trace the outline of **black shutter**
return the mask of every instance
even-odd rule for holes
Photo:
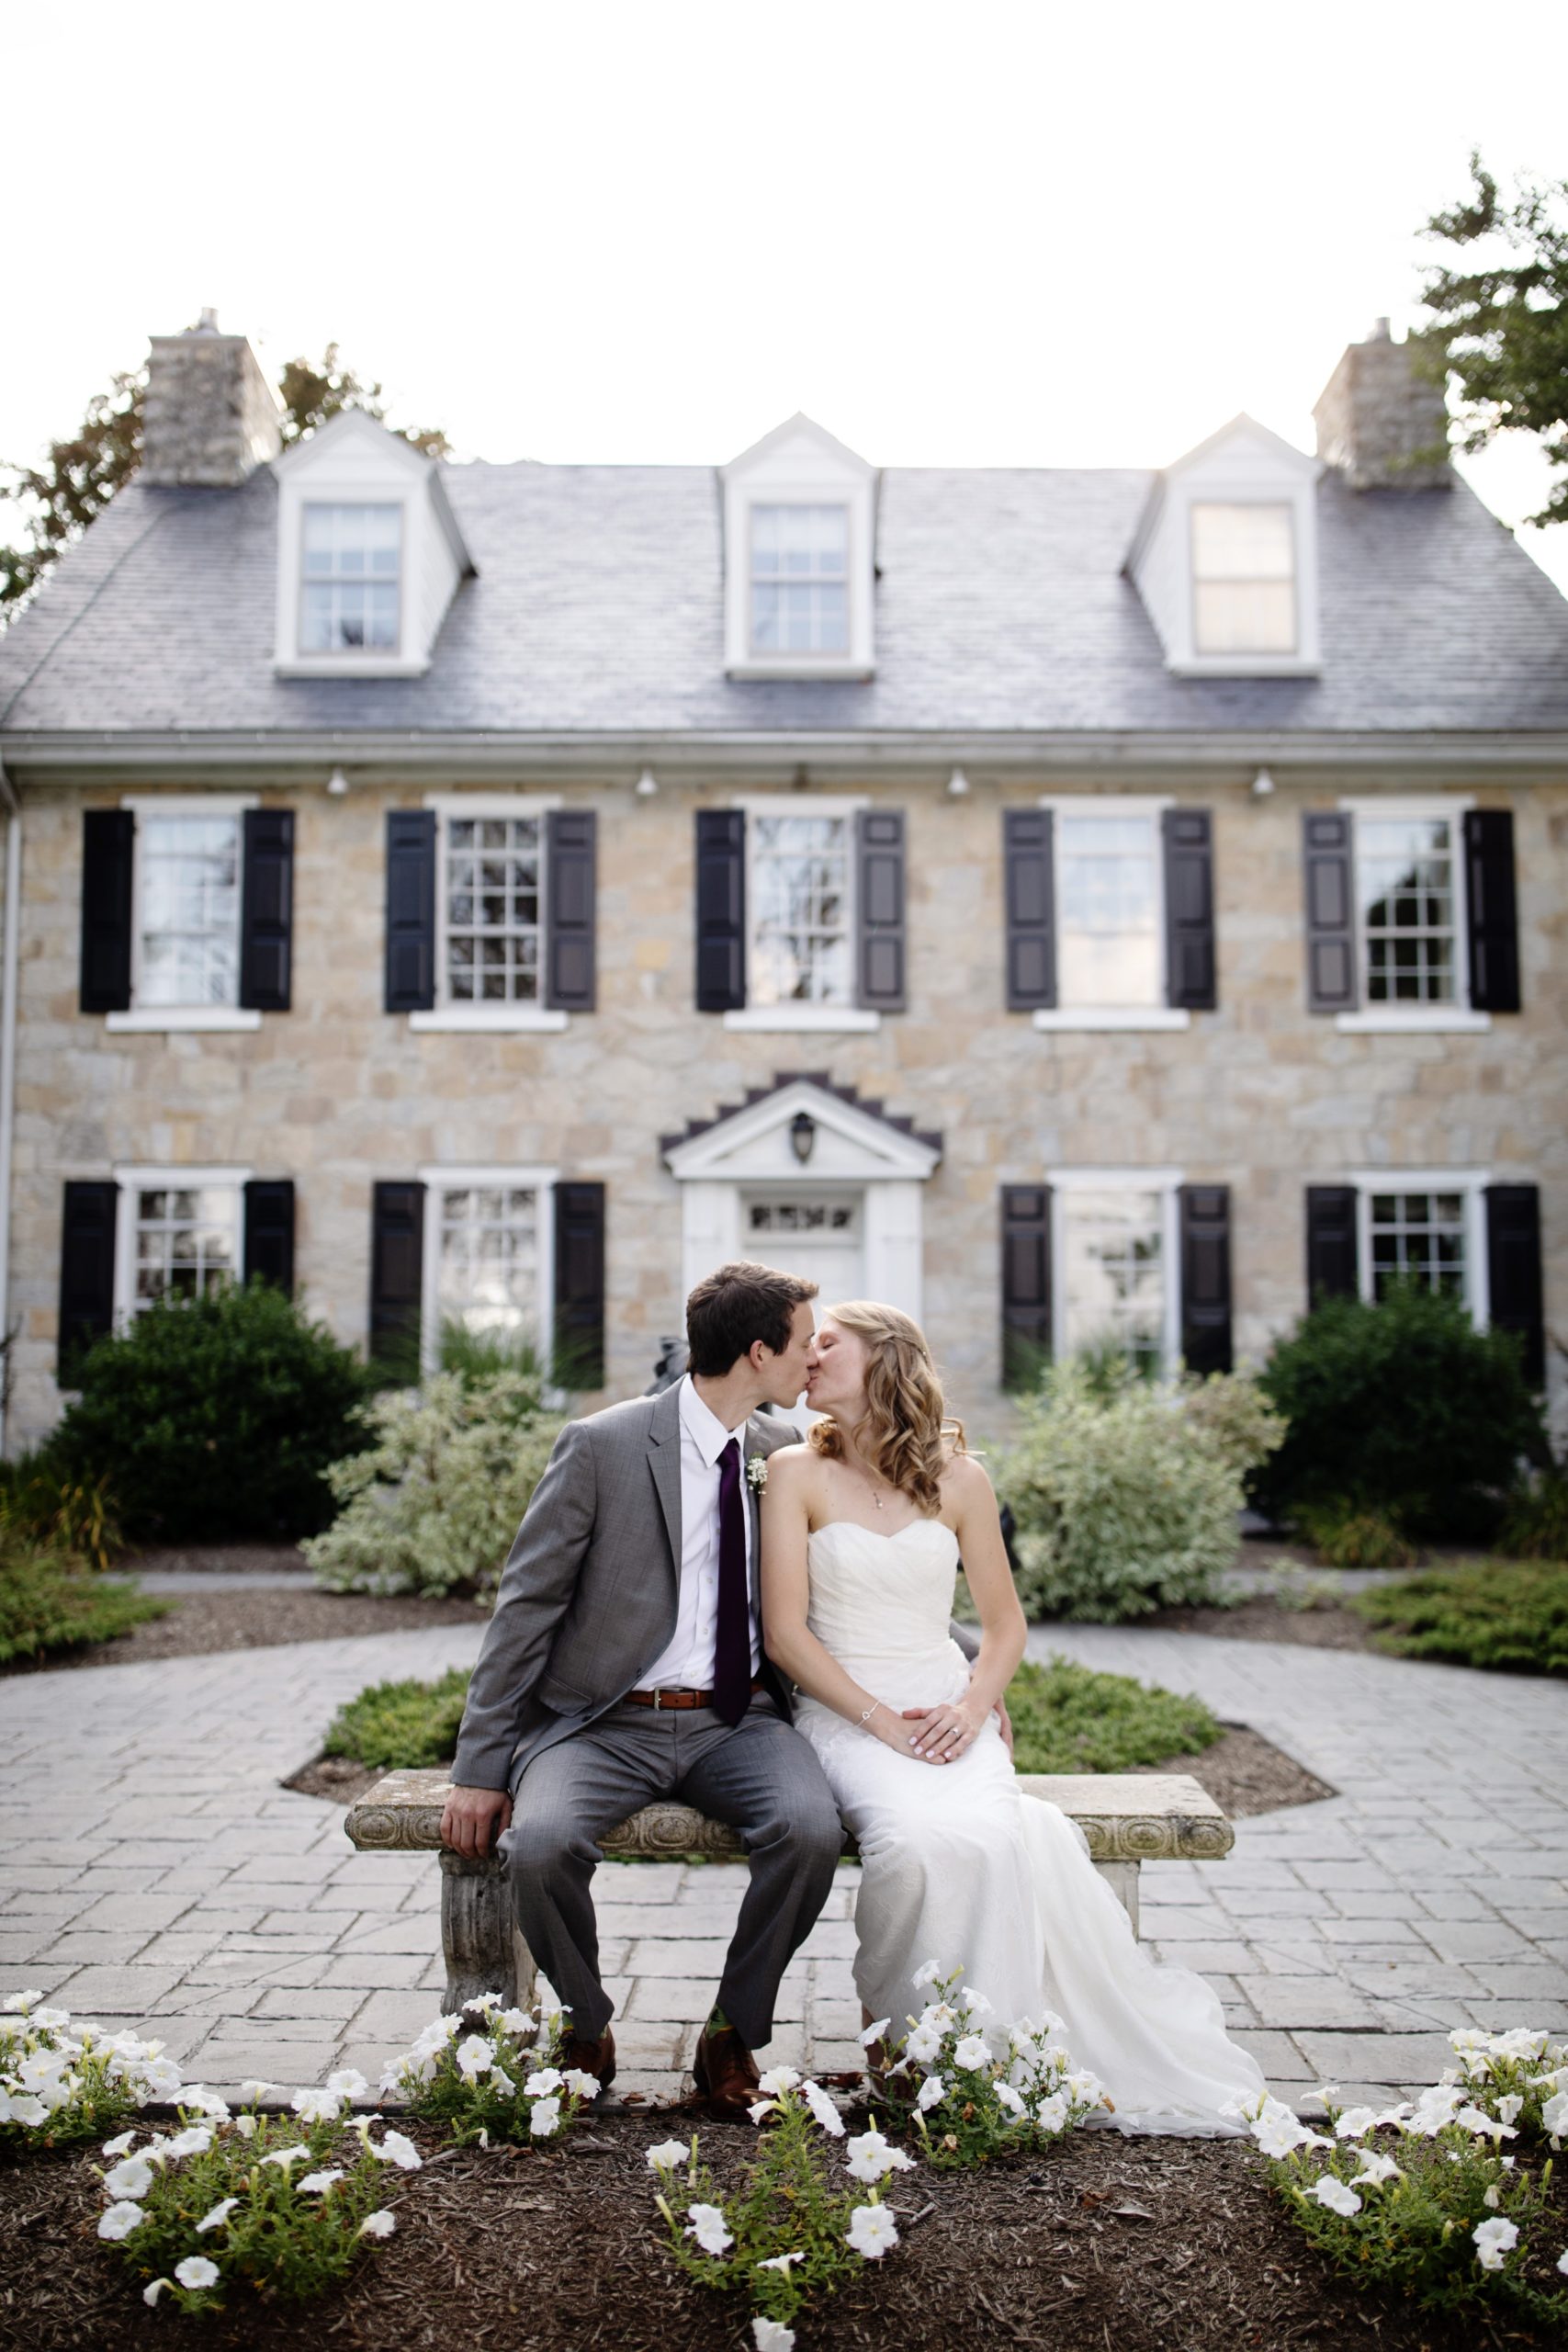
[[[1359,1001],[1355,944],[1352,818],[1346,813],[1308,813],[1303,818],[1303,857],[1309,1012],[1353,1011]]]
[[[436,818],[434,811],[389,811],[387,833],[385,1010],[390,1012],[431,1010],[434,1001]]]
[[[1532,1184],[1494,1184],[1485,1189],[1491,1327],[1516,1332],[1521,1343],[1521,1359],[1527,1378],[1537,1390],[1545,1385],[1544,1324],[1539,1188]]]
[[[699,810],[695,821],[696,1009],[709,1012],[739,1009],[745,1005],[745,820],[743,812],[732,810]]]
[[[857,814],[856,844],[858,872],[858,1002],[862,1008],[902,1012],[906,1004],[905,821],[903,813],[864,809]]]
[[[424,1184],[415,1182],[378,1182],[374,1184],[369,1349],[371,1357],[407,1358],[410,1376],[414,1376],[420,1339],[422,1293]]]
[[[1007,1008],[1015,1011],[1054,1007],[1056,1001],[1052,811],[1014,808],[1003,811]]]
[[[1493,1012],[1518,1012],[1521,1003],[1516,898],[1513,818],[1508,810],[1472,810],[1465,812],[1463,831],[1466,875],[1471,1003],[1473,1009]]]
[[[595,1005],[596,959],[596,817],[592,811],[552,811],[546,820],[547,865],[545,899],[545,1004],[561,1011],[592,1011]]]
[[[84,813],[79,1005],[84,1013],[126,1011],[130,1007],[135,820],[131,810],[89,810]]]
[[[554,1323],[556,1375],[563,1386],[580,1390],[597,1389],[604,1382],[605,1254],[605,1188],[602,1182],[558,1182],[555,1188],[555,1272]]]
[[[295,1188],[292,1180],[251,1180],[244,1186],[243,1276],[247,1282],[259,1275],[291,1295],[294,1285]]]
[[[1306,1289],[1309,1312],[1323,1297],[1357,1296],[1359,1289],[1359,1261],[1356,1188],[1349,1186],[1308,1186],[1306,1193]]]
[[[1181,1352],[1187,1371],[1201,1375],[1232,1371],[1229,1187],[1200,1184],[1179,1187]]]
[[[294,813],[276,809],[250,809],[243,812],[243,854],[239,1005],[268,1012],[290,1010]]]
[[[1010,1388],[1032,1387],[1052,1346],[1050,1188],[1046,1186],[1010,1185],[1001,1187],[1001,1261],[1003,1385]]]
[[[69,1386],[72,1367],[84,1351],[112,1328],[118,1186],[113,1181],[67,1182],[64,1185],[56,1374],[62,1386]]]
[[[1192,1010],[1215,1010],[1217,1002],[1212,815],[1202,810],[1174,808],[1164,811],[1163,823],[1167,945],[1167,994],[1169,1006]]]

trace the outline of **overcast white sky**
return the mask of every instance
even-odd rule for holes
[[[0,315],[0,455],[25,460],[79,417],[87,395],[209,303],[275,366],[332,340],[391,394],[395,421],[442,424],[465,456],[612,461],[722,461],[800,407],[878,464],[1161,464],[1243,409],[1309,448],[1312,404],[1343,346],[1383,312],[1405,328],[1430,251],[1416,227],[1462,191],[1472,142],[1500,175],[1568,176],[1560,82],[1562,0],[1517,0],[1503,25],[1469,1],[1320,0],[1311,9],[1210,4],[1058,6],[1054,0],[796,0],[787,8],[703,0],[446,0],[442,6],[321,0],[310,11],[148,0],[140,7],[10,0],[0,51],[0,117],[12,190]],[[1472,464],[1476,487],[1510,523],[1544,500],[1545,468],[1527,447]],[[1568,589],[1568,526],[1520,539]]]

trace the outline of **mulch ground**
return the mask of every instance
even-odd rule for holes
[[[1545,2343],[1511,2323],[1443,2322],[1371,2296],[1328,2270],[1286,2220],[1249,2145],[1078,2133],[1047,2156],[964,2175],[912,2174],[897,2180],[888,2201],[901,2221],[902,2245],[795,2321],[799,2352],[937,2352],[1026,2345],[1060,2352],[1290,2352],[1290,2347],[1368,2347],[1368,2352],[1456,2352]],[[270,2306],[237,2290],[226,2314],[198,2330],[210,2352],[319,2352],[323,2343],[378,2351],[501,2352],[739,2352],[751,2343],[745,2307],[689,2285],[664,2252],[645,2150],[695,2120],[663,2112],[597,2118],[558,2150],[445,2151],[427,2128],[412,2127],[433,2162],[397,2189],[398,2233],[368,2252],[343,2290],[305,2307]],[[0,2346],[30,2352],[106,2352],[124,2345],[189,2344],[197,2334],[170,2310],[146,2311],[131,2267],[93,2234],[103,2200],[88,2158],[30,2158],[0,2172]],[[725,2184],[755,2143],[750,2127],[699,2122],[702,2153]]]

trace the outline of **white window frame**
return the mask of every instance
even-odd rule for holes
[[[448,1189],[532,1189],[536,1196],[536,1222],[539,1254],[539,1328],[536,1337],[540,1363],[548,1371],[552,1356],[555,1316],[555,1187],[559,1179],[558,1168],[468,1163],[456,1166],[426,1166],[416,1172],[424,1188],[423,1205],[421,1318],[421,1375],[429,1378],[438,1370],[440,1341],[440,1250],[442,1194]],[[547,1387],[547,1398],[558,1393]]]
[[[858,879],[854,817],[871,804],[870,796],[829,796],[782,793],[736,796],[728,805],[746,815],[745,895],[747,912],[745,952],[748,998],[750,990],[753,910],[756,904],[753,864],[756,836],[754,818],[844,818],[850,822],[848,891],[850,956],[852,987],[859,950]],[[732,1009],[721,1016],[727,1031],[786,1034],[873,1034],[880,1028],[883,1015],[874,1008],[801,1002],[761,1006],[748,1002],[743,1008]]]
[[[1469,914],[1463,844],[1463,814],[1475,806],[1473,795],[1444,795],[1341,797],[1337,808],[1352,819],[1352,874],[1357,871],[1360,823],[1363,819],[1447,820],[1451,829],[1455,937],[1453,1001],[1448,1004],[1369,1003],[1367,957],[1359,882],[1353,890],[1358,1008],[1336,1014],[1336,1029],[1348,1034],[1484,1034],[1492,1028],[1492,1016],[1470,1005]]]
[[[306,491],[299,503],[296,554],[298,571],[295,614],[294,660],[299,663],[352,662],[363,656],[380,662],[400,662],[403,656],[408,600],[409,508],[400,491],[384,496],[321,493],[313,496]],[[311,575],[305,571],[304,528],[307,513],[311,509],[391,508],[398,519],[398,571],[394,641],[390,647],[333,647],[308,650],[303,644],[305,591],[310,585],[333,585],[335,575]],[[367,582],[374,584],[374,575],[366,575]]]
[[[1357,1192],[1358,1288],[1359,1296],[1369,1304],[1375,1300],[1375,1271],[1372,1264],[1371,1200],[1373,1193],[1444,1193],[1464,1194],[1464,1304],[1476,1329],[1487,1329],[1490,1318],[1489,1277],[1485,1191],[1493,1180],[1490,1170],[1471,1169],[1383,1169],[1350,1170],[1345,1179]]]
[[[747,649],[750,661],[771,662],[782,656],[795,662],[836,663],[847,658],[852,646],[855,558],[854,522],[852,502],[846,497],[815,500],[782,495],[773,498],[755,493],[746,501]],[[844,516],[844,568],[840,578],[844,597],[844,646],[840,649],[760,649],[756,639],[756,518],[762,509],[776,513],[787,511],[837,511]],[[803,575],[800,585],[828,584],[830,575]],[[764,584],[780,586],[791,584],[782,578]]]
[[[1288,493],[1271,499],[1256,495],[1238,497],[1193,492],[1186,502],[1190,606],[1193,659],[1201,662],[1229,662],[1238,657],[1235,651],[1199,648],[1196,616],[1201,585],[1246,584],[1200,581],[1197,570],[1196,512],[1200,507],[1282,509],[1287,516],[1291,545],[1290,579],[1293,628],[1290,646],[1242,652],[1242,659],[1293,662],[1299,658],[1302,637],[1301,565],[1297,501]]]
[[[244,1186],[253,1180],[254,1170],[248,1167],[118,1164],[110,1170],[117,1190],[113,1321],[116,1331],[125,1331],[136,1318],[136,1197],[141,1191],[231,1189],[234,1204],[232,1270],[235,1283],[244,1282]]]
[[[724,524],[725,671],[732,680],[761,680],[774,678],[863,681],[874,675],[874,619],[876,469],[807,418],[796,415],[720,469]],[[844,652],[755,652],[751,640],[751,506],[843,506],[847,511],[848,646]]]
[[[562,796],[431,792],[424,795],[423,806],[436,815],[435,1005],[430,1010],[411,1012],[406,1017],[411,1033],[558,1033],[570,1027],[570,1014],[542,1002],[547,981],[547,845],[546,819],[563,805]],[[448,997],[446,889],[447,823],[452,817],[469,819],[536,818],[540,823],[541,999],[534,1004],[455,1001]]]
[[[1075,1192],[1141,1191],[1159,1193],[1161,1246],[1166,1279],[1162,1325],[1160,1377],[1168,1378],[1181,1359],[1181,1329],[1179,1188],[1186,1180],[1182,1170],[1171,1168],[1074,1168],[1047,1170],[1043,1180],[1051,1191],[1050,1240],[1052,1271],[1052,1356],[1058,1363],[1066,1357],[1066,1216],[1057,1211],[1058,1196]]]
[[[1168,988],[1168,940],[1167,933],[1165,857],[1159,818],[1176,803],[1172,796],[1098,795],[1043,796],[1038,806],[1052,814],[1053,939],[1060,945],[1061,818],[1070,816],[1133,816],[1154,820],[1156,922],[1161,969]],[[1148,1006],[1073,1007],[1035,1008],[1032,1017],[1035,1029],[1047,1032],[1177,1032],[1190,1028],[1190,1011],[1162,1003]]]
[[[140,1006],[142,947],[142,820],[150,817],[209,819],[232,816],[242,821],[243,811],[259,807],[259,795],[228,793],[220,795],[138,795],[122,797],[118,806],[137,819],[132,864],[131,958],[131,1008],[105,1014],[105,1028],[112,1033],[172,1034],[201,1032],[248,1032],[262,1027],[261,1011],[234,1006]],[[237,918],[239,956],[243,958],[243,821],[239,822],[241,905]],[[237,980],[243,978],[237,958]]]

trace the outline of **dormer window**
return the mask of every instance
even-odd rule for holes
[[[1288,653],[1295,651],[1297,632],[1293,516],[1289,503],[1194,502],[1190,507],[1194,650],[1201,655]]]
[[[751,650],[755,654],[822,653],[842,656],[849,650],[849,514],[846,505],[757,504],[751,506]]]
[[[305,503],[301,519],[302,580],[299,649],[306,655],[367,650],[395,652],[398,645],[402,524],[401,503]]]

